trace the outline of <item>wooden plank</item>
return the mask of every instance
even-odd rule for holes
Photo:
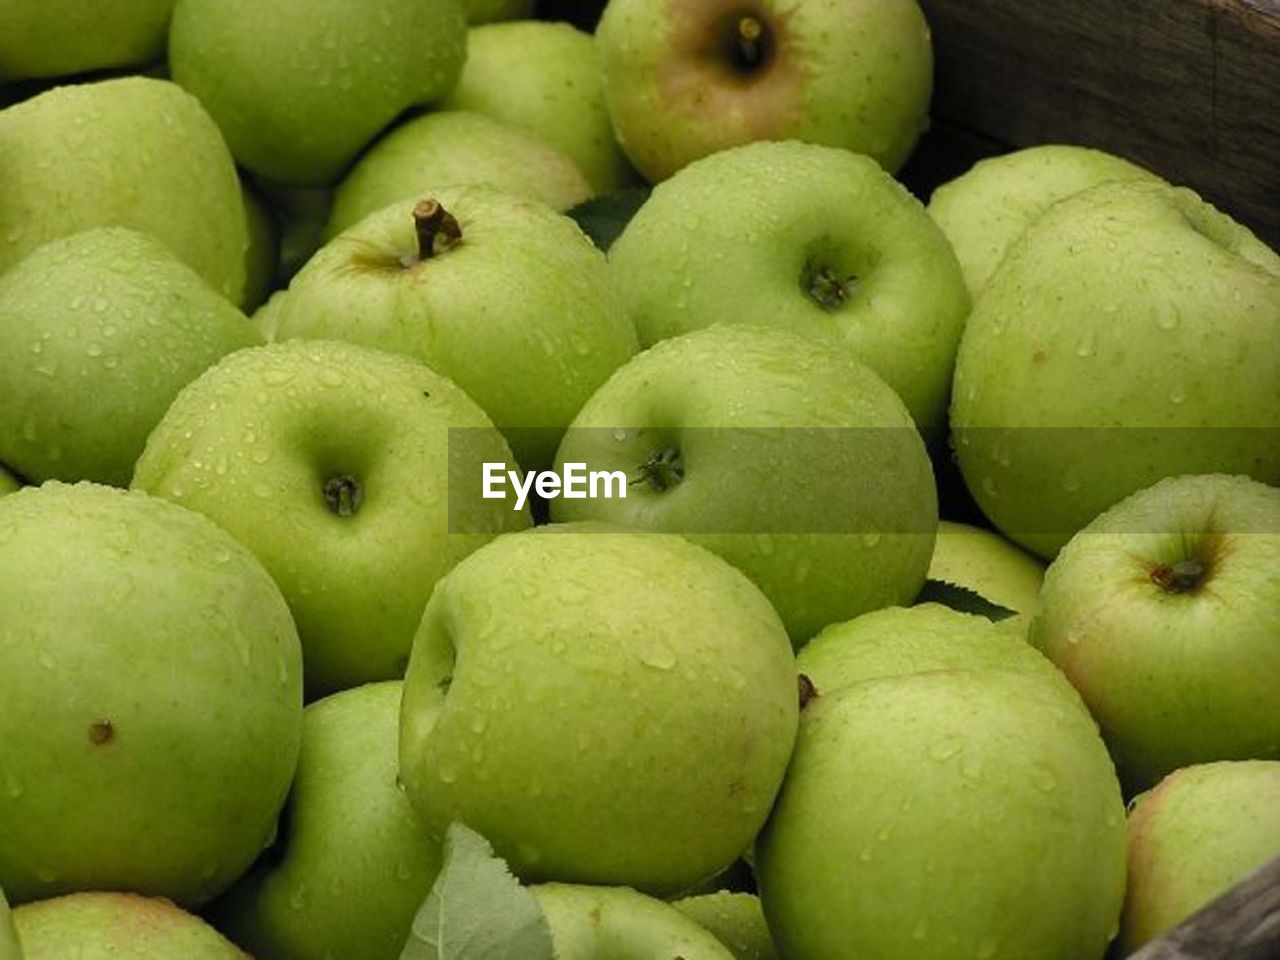
[[[1212,902],[1170,933],[1131,955],[1130,960],[1276,960],[1280,955],[1280,858],[1276,858],[1239,885]]]
[[[937,72],[934,112],[937,117],[1017,146],[1051,142],[1075,142],[1119,153],[1195,190],[1251,227],[1274,248],[1280,246],[1280,0],[920,0],[933,29]]]

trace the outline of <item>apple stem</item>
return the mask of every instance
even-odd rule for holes
[[[363,501],[363,491],[359,481],[349,475],[340,475],[331,478],[325,482],[323,491],[326,502],[332,512],[341,517],[354,516]]]
[[[413,209],[419,260],[426,260],[445,252],[462,240],[462,232],[456,219],[433,197],[418,202]]]
[[[1205,572],[1204,566],[1199,560],[1189,559],[1180,561],[1171,565],[1163,564],[1155,568],[1151,574],[1151,580],[1165,592],[1179,594],[1193,591],[1199,586]]]
[[[752,16],[744,16],[739,19],[737,25],[737,33],[738,49],[743,65],[750,70],[758,67],[764,58],[762,42],[763,27],[759,20]]]

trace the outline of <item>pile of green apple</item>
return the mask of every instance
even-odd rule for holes
[[[527,0],[0,0],[0,960],[483,960],[1102,960],[1156,939],[1280,851],[1280,257],[1228,214],[1144,168],[1086,147],[1048,144],[989,159],[934,192],[927,207],[894,178],[926,128],[933,77],[929,27],[914,0],[610,0],[595,32],[536,19]],[[575,465],[625,478],[624,496],[558,497],[540,482]],[[486,496],[486,464],[539,480],[532,503]]]

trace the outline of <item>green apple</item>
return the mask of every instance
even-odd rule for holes
[[[596,194],[612,193],[630,184],[635,176],[616,141],[604,101],[597,50],[593,37],[569,24],[526,20],[473,27],[469,32],[467,60],[457,85],[442,105],[445,109],[476,111],[533,133],[560,151],[577,165]]]
[[[215,124],[196,99],[168,81],[134,77],[57,88],[0,112],[0,169],[4,169],[5,187],[0,192],[0,274],[50,240],[102,226],[127,226],[157,238],[229,300],[240,302],[245,289],[245,261],[248,233],[235,166]]]
[[[1031,627],[1030,640],[1055,661],[1080,692],[1099,723],[1126,785],[1143,789],[1177,768],[1215,760],[1280,759],[1280,713],[1274,706],[1280,684],[1280,508],[1280,490],[1245,478],[1209,475],[1168,479],[1123,501],[1080,531],[1049,566],[1042,591],[1040,610]]]
[[[15,492],[22,488],[21,482],[8,470],[4,467],[0,465],[0,497]]]
[[[677,4],[657,4],[644,0],[610,0],[597,31],[606,98],[618,138],[634,165],[652,182],[662,180],[696,159],[750,141],[794,139],[840,147],[869,155],[892,173],[903,163],[926,126],[932,82],[932,53],[928,26],[915,0],[832,0],[814,5],[765,0],[746,5],[728,0],[701,0]]]
[[[181,388],[224,355],[261,341],[244,315],[156,240],[125,228],[100,228],[48,242],[0,277],[0,460],[34,483],[53,478],[126,485],[148,436]]]
[[[7,745],[0,767],[0,883],[17,902],[83,889],[125,889],[197,904],[216,895],[244,871],[266,844],[294,773],[302,716],[301,656],[297,633],[279,589],[249,552],[205,518],[156,498],[86,483],[70,486],[54,481],[0,499],[0,740]]]
[[[624,887],[596,887],[557,883],[548,883],[530,888],[548,921],[557,960],[653,960],[670,957],[680,960],[735,960],[734,956],[711,933],[670,905]]]
[[[744,576],[712,554],[676,536],[588,525],[544,528],[499,538],[471,555],[438,583],[421,622],[405,682],[400,747],[400,775],[418,812],[438,836],[455,819],[480,832],[523,879],[630,885],[653,893],[682,891],[734,862],[762,825],[784,774],[794,735],[797,710],[795,664],[783,626],[766,600]]]
[[[2,890],[0,890],[0,960],[23,960],[23,956],[12,921],[9,906]]]
[[[1010,246],[1050,205],[1098,184],[1120,180],[1160,180],[1154,174],[1122,158],[1097,150],[1073,145],[1051,144],[1032,147],[981,160],[963,175],[939,187],[932,196],[927,210],[951,241],[971,295],[976,298]]]
[[[251,312],[267,300],[276,284],[280,245],[279,230],[265,203],[253,190],[246,186],[242,188],[242,192],[249,237],[245,263],[246,283],[243,305],[245,310]]]
[[[565,428],[597,388],[638,350],[634,330],[616,305],[604,258],[573,221],[540,203],[525,201],[490,187],[441,188],[424,200],[399,202],[361,221],[320,250],[292,282],[275,321],[275,339],[303,338],[348,340],[412,356],[459,384],[505,433],[518,460],[529,469],[548,467]]]
[[[417,911],[440,868],[440,845],[429,836],[397,783],[397,754],[401,683],[388,681],[341,692],[310,705],[305,712],[299,766],[274,848],[212,910],[213,921],[223,932],[256,955],[273,960],[323,960],[327,957],[398,960]]]
[[[465,184],[488,184],[525,199],[540,201],[557,210],[564,211],[590,198],[592,191],[583,174],[569,158],[544,141],[514,126],[471,111],[441,111],[410,119],[382,138],[363,156],[337,188],[326,234],[330,239],[375,212],[397,202],[422,196],[437,188]]]
[[[991,669],[980,671],[940,670],[867,681],[811,700],[802,713],[799,737],[783,789],[755,850],[762,903],[780,954],[790,960],[839,960],[874,957],[932,960],[979,957],[989,960],[1101,960],[1121,912],[1125,878],[1124,806],[1110,759],[1091,719],[1066,697],[1047,695],[1044,680]]]
[[[984,617],[958,612],[938,604],[929,603],[907,608],[891,607],[867,613],[848,622],[831,625],[810,642],[798,655],[798,667],[821,697],[870,680],[941,670],[1001,670],[1038,680],[1084,711],[1078,695],[1060,671],[1045,657],[1019,637],[1012,636]]]
[[[1145,181],[1106,183],[1054,204],[1011,248],[973,307],[958,353],[951,411],[952,438],[966,483],[983,511],[1006,536],[1050,559],[1075,532],[1117,501],[1166,477],[1194,473],[1243,473],[1268,483],[1280,482],[1280,402],[1280,259],[1245,229],[1188,191]]]
[[[1150,792],[1139,797],[1129,819],[1129,881],[1120,939],[1127,955],[1179,923],[1280,854],[1280,762],[1274,761],[1214,762],[1174,771]]]
[[[529,525],[528,514],[480,496],[481,461],[511,461],[507,445],[480,409],[450,381],[414,360],[351,344],[323,341],[294,341],[243,350],[229,356],[184,389],[149,438],[134,475],[133,485],[212,517],[256,555],[279,584],[297,622],[304,650],[306,689],[311,697],[369,681],[398,678],[404,670],[413,636],[434,583],[459,560],[500,532]]]
[[[753,894],[742,892],[719,891],[674,901],[673,907],[713,934],[730,952],[735,960],[780,960],[767,925],[759,898]]]
[[[962,586],[1017,615],[1000,622],[1007,629],[1024,635],[1036,608],[1039,590],[1044,577],[1044,564],[1037,558],[1019,548],[994,532],[970,525],[943,520],[939,522],[938,535],[928,573],[929,579]]]
[[[198,917],[185,912],[168,901],[124,893],[94,892],[76,894],[29,904],[15,910],[14,917],[27,960],[120,960],[127,957],[149,960],[250,960],[247,956]]]
[[[0,0],[0,82],[16,79],[63,76],[102,69],[145,65],[163,59],[168,21],[175,0],[42,0],[38,4],[25,0]]]
[[[568,462],[586,463],[588,471],[621,471],[629,480],[625,498],[556,499],[551,514],[557,520],[602,519],[640,528],[685,534],[744,571],[775,605],[797,646],[826,626],[887,605],[911,603],[922,586],[936,537],[936,499],[930,462],[905,407],[891,389],[835,339],[749,325],[715,326],[659,343],[618,370],[581,410],[557,452],[557,472]]]
[[[624,306],[645,345],[718,322],[756,323],[830,335],[880,375],[901,397],[921,428],[942,427],[956,349],[970,305],[950,244],[916,200],[870,160],[833,148],[797,143],[758,143],[724,152],[691,165],[655,190],[610,249],[610,271]]]
[[[277,290],[256,310],[250,318],[251,325],[265,342],[274,342],[283,313],[283,308],[287,295],[287,290]]]
[[[532,16],[534,12],[535,0],[462,0],[462,5],[468,22],[472,24],[480,24],[503,20],[521,19]]]
[[[374,8],[344,0],[176,0],[170,32],[169,60],[174,80],[200,98],[222,130],[239,164],[269,179],[288,184],[321,185],[334,182],[355,156],[406,108],[441,98],[455,84],[465,58],[466,21],[458,0],[385,0]]]

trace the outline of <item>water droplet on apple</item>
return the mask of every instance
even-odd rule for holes
[[[5,789],[8,796],[15,799],[21,796],[24,791],[22,785],[18,780],[11,770],[6,770],[5,779]]]
[[[288,901],[291,908],[300,911],[306,907],[308,897],[305,883],[299,883],[291,893]]]
[[[676,666],[677,660],[674,654],[669,648],[661,647],[655,647],[640,654],[640,661],[647,666],[664,671],[669,671]]]
[[[974,751],[970,751],[963,754],[961,758],[960,765],[961,773],[966,777],[970,779],[976,779],[981,775],[984,766],[984,762],[981,754]]]
[[[1079,491],[1081,487],[1081,483],[1078,477],[1069,474],[1064,479],[1062,483],[1063,492],[1072,493]]]
[[[437,776],[442,783],[449,784],[457,783],[458,778],[458,771],[449,761],[442,761],[437,769]]]
[[[1179,404],[1184,403],[1187,397],[1185,389],[1182,385],[1177,385],[1169,392],[1169,401],[1174,404]]]
[[[859,855],[859,860],[864,863],[868,863],[872,861],[874,856],[873,852],[870,846],[868,846],[863,848]]]

